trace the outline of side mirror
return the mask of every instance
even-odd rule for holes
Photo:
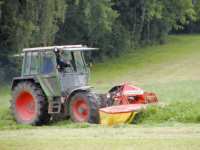
[[[91,68],[92,68],[93,64],[91,61],[88,66]]]
[[[93,62],[91,58],[89,59],[88,59],[87,63],[88,61],[88,67],[91,68],[93,67]]]

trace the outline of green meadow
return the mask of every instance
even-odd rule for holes
[[[169,36],[166,45],[150,46],[143,48],[139,48],[135,50],[124,51],[120,57],[114,57],[104,62],[93,65],[91,69],[91,74],[90,83],[96,92],[106,92],[113,86],[124,82],[128,82],[141,87],[147,91],[155,92],[158,96],[161,104],[158,106],[151,106],[141,114],[135,125],[121,125],[109,127],[99,125],[81,124],[76,124],[68,120],[53,122],[46,126],[36,127],[25,125],[17,125],[10,114],[9,105],[9,101],[11,98],[11,93],[9,85],[0,85],[0,150],[21,150],[32,149],[39,150],[54,149],[58,150],[71,149],[100,149],[140,149],[142,150],[151,149],[155,150],[160,149],[180,149],[184,150],[189,149],[199,149],[200,145],[199,141],[200,139],[200,69],[200,35],[182,35],[180,36]]]

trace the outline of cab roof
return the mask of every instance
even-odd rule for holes
[[[94,50],[98,50],[98,48],[92,48],[82,45],[63,45],[61,46],[54,46],[42,47],[26,48],[23,49],[23,52],[39,51],[54,51],[52,50],[57,49],[67,51],[87,51]]]

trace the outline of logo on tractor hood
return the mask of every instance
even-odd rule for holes
[[[142,90],[126,90],[128,91],[124,91],[124,95],[143,95],[144,93],[144,91]]]

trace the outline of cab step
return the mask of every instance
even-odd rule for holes
[[[61,102],[60,98],[54,98],[53,100],[49,101],[48,113],[51,114],[57,114],[61,112]]]

